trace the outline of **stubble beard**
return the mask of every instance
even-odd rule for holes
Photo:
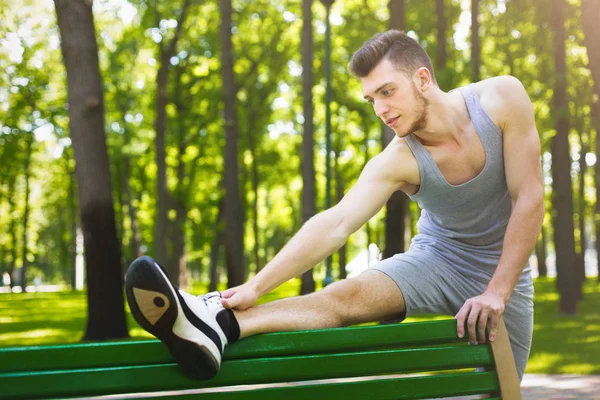
[[[417,89],[413,82],[413,92],[417,101],[419,102],[418,110],[416,119],[415,119],[407,130],[407,134],[413,133],[419,130],[423,130],[427,126],[428,118],[428,114],[429,100],[424,97]]]

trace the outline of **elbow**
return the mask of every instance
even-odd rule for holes
[[[542,187],[540,190],[536,190],[529,198],[529,201],[525,204],[527,204],[528,211],[536,225],[541,229],[542,224],[544,219],[545,211],[545,205],[543,189]]]
[[[523,216],[527,216],[530,221],[541,228],[544,219],[545,211],[545,204],[543,187],[530,190],[528,193],[519,195],[517,199],[513,203],[513,212],[519,210],[519,214]]]
[[[317,215],[323,217],[325,223],[322,225],[329,227],[328,231],[330,240],[339,248],[345,244],[349,237],[356,229],[353,229],[347,218],[344,218],[343,212],[336,206],[335,206]]]
[[[345,243],[352,232],[349,232],[350,229],[344,219],[335,207],[326,210],[311,217],[305,224],[312,227],[312,231],[326,236],[328,241],[337,248],[341,247]]]
[[[545,213],[545,205],[544,190],[542,186],[540,189],[536,191],[536,195],[534,198],[534,210],[536,216],[537,216],[540,226],[540,228],[543,222]]]

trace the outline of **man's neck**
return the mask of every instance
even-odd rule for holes
[[[452,142],[460,145],[463,132],[469,125],[471,121],[463,98],[461,94],[458,90],[447,94],[438,88],[432,89],[428,96],[429,103],[428,112],[428,120],[427,125],[424,129],[412,132],[424,145],[433,146],[443,145]]]

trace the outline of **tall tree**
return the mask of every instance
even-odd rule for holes
[[[410,201],[407,195],[401,191],[396,191],[390,198],[386,204],[385,231],[385,246],[383,250],[383,258],[389,258],[395,254],[404,252],[405,246],[405,217],[408,211],[408,206]],[[405,0],[390,0],[388,4],[390,18],[389,25],[390,29],[405,30]],[[391,141],[395,135],[393,131],[383,123],[382,126],[382,147],[385,148]]]
[[[481,78],[480,74],[481,62],[480,35],[479,37],[479,0],[471,0],[471,55],[472,77],[472,82],[478,82]]]
[[[542,227],[539,238],[536,244],[536,249],[535,247],[537,261],[538,271],[538,276],[545,277],[547,276],[546,251],[547,247],[547,243],[545,230],[543,226]]]
[[[170,60],[176,54],[177,44],[183,33],[183,26],[192,0],[184,0],[177,21],[176,30],[172,39],[168,42],[161,40],[159,44],[159,66],[156,78],[157,92],[156,98],[155,141],[156,150],[155,157],[157,168],[157,209],[154,238],[155,244],[155,258],[161,262],[165,262],[170,259],[167,248],[168,230],[168,211],[172,204],[172,200],[167,186],[166,171],[166,148],[167,114],[168,92],[167,87],[170,68]],[[179,265],[168,262],[166,267],[172,281],[179,284]],[[161,17],[157,8],[155,25],[159,26]]]
[[[600,4],[600,0],[581,0],[581,7],[582,23],[584,35],[584,43],[587,49],[588,61],[588,66],[591,72],[594,83],[594,92],[596,95],[596,101],[592,106],[592,120],[594,128],[596,132],[596,156],[600,155],[600,41],[596,39],[600,36]],[[600,260],[600,162],[596,162],[594,171],[595,175],[596,202],[594,222],[595,221],[596,240],[595,247]],[[600,272],[597,279],[600,283]]]
[[[436,0],[437,42],[437,52],[435,62],[435,72],[438,83],[442,89],[446,89],[446,76],[445,72],[447,61],[446,38],[446,17],[444,0]]]
[[[98,52],[91,3],[85,0],[54,0],[61,38],[61,48],[66,69],[69,104],[69,126],[75,155],[81,225],[84,239],[88,294],[88,319],[84,340],[100,340],[128,337],[123,298],[123,279],[120,266],[121,250],[116,233],[115,216],[113,205],[111,179],[104,127],[104,110],[102,84],[98,59]]]
[[[314,120],[312,91],[313,85],[313,64],[314,50],[313,45],[312,0],[303,0],[302,5],[302,15],[303,19],[301,44],[302,50],[302,90],[303,112],[304,117],[303,126],[302,177],[303,182],[302,195],[302,219],[304,223],[316,214],[316,191],[314,157],[314,131],[313,118]],[[302,274],[302,280],[300,294],[306,294],[315,291],[315,282],[313,276],[313,271],[312,269]]]
[[[554,232],[554,241],[556,252],[557,284],[560,295],[560,311],[566,314],[576,314],[576,300],[578,296],[576,282],[572,186],[570,173],[571,165],[569,139],[569,115],[567,95],[565,32],[565,13],[566,5],[565,0],[552,0],[553,15],[552,20],[552,27],[554,35],[555,83],[553,98],[556,134],[553,139],[552,148],[553,204],[555,212],[553,216]]]
[[[25,203],[22,222],[22,263],[20,284],[23,291],[25,291],[27,284],[28,254],[28,226],[30,211],[30,192],[32,148],[34,139],[33,137],[33,133],[28,133],[26,136],[26,150],[24,166],[25,191],[24,198],[25,196],[24,203]]]
[[[587,170],[587,165],[585,157],[589,150],[588,140],[589,140],[583,132],[583,126],[579,129],[580,155],[579,161],[580,169],[578,176],[579,179],[578,186],[577,206],[579,238],[579,250],[576,254],[576,273],[578,280],[578,286],[584,283],[586,278],[585,265],[585,253],[587,244],[586,225],[586,214],[585,185],[585,178]],[[578,112],[578,121],[583,121],[585,116]],[[582,291],[581,293],[580,299],[582,299]],[[580,126],[584,124],[580,122]]]
[[[225,192],[225,239],[226,259],[229,287],[240,285],[244,282],[244,225],[238,178],[238,138],[236,104],[237,93],[234,70],[234,63],[232,37],[232,0],[220,0],[221,21],[220,30],[221,56],[225,128]]]

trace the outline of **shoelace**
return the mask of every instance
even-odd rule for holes
[[[211,292],[204,295],[197,296],[199,297],[204,301],[207,306],[209,305],[216,306],[221,305],[221,296],[220,292],[216,291],[215,292]]]

